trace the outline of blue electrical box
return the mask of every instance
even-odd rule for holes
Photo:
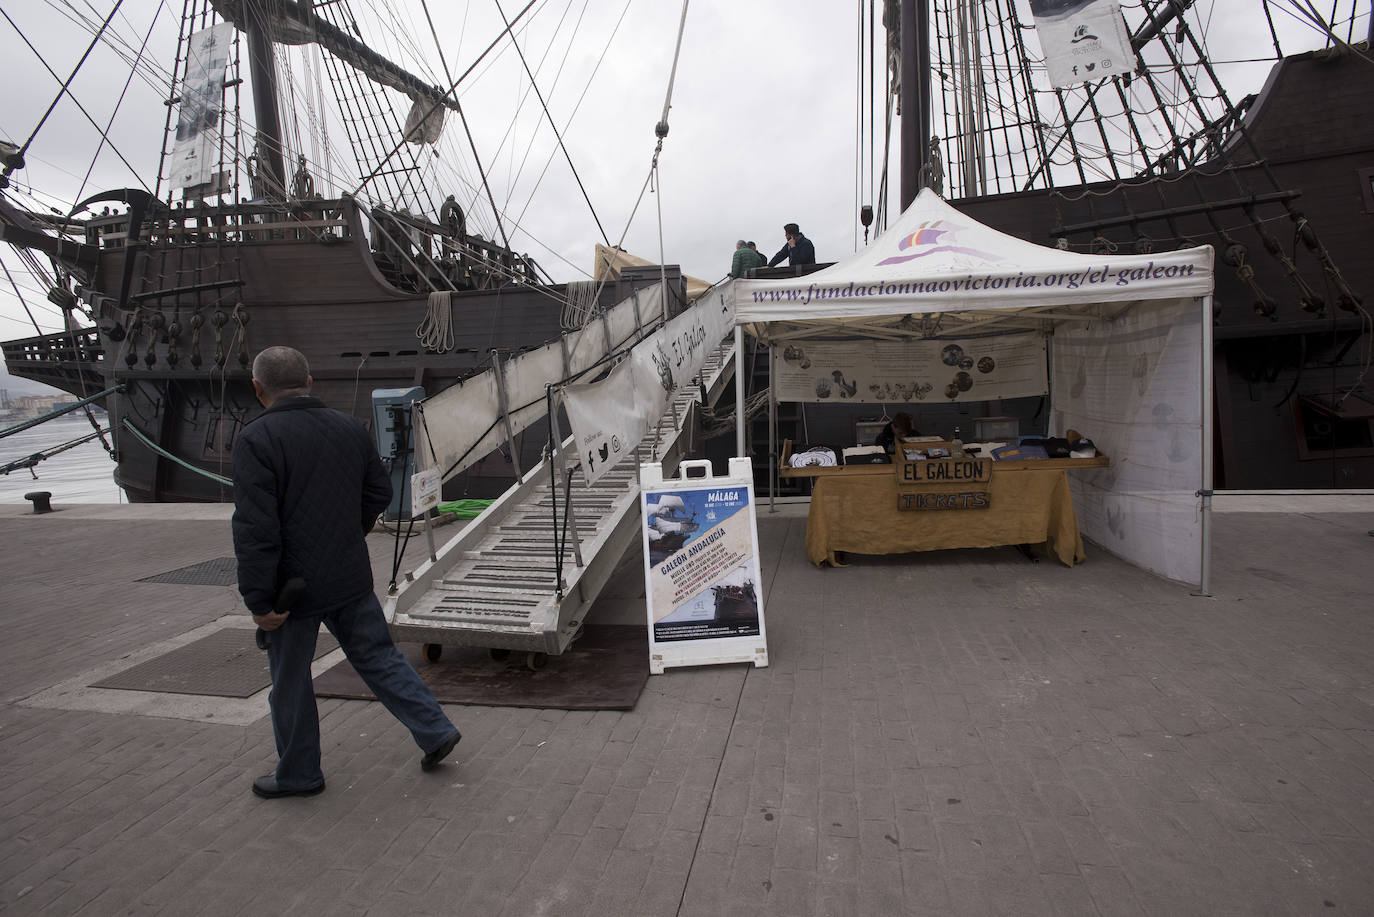
[[[393,494],[384,518],[390,521],[410,518],[411,500],[409,482],[414,469],[413,454],[415,440],[411,425],[411,404],[426,397],[423,387],[416,386],[408,388],[376,389],[372,391],[373,430],[377,448],[383,464],[389,470]]]

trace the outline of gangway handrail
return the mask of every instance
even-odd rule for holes
[[[434,557],[425,559],[415,568],[407,572],[388,591],[385,604],[387,618],[394,626],[397,618],[408,613],[431,589],[436,587],[462,558],[475,552],[478,546],[512,515],[527,507],[538,491],[553,484],[553,476],[559,472],[560,453],[571,458],[563,473],[582,466],[577,450],[573,448],[575,436],[562,437],[559,450],[546,452],[542,460],[437,550]],[[582,588],[582,577],[594,560],[589,556],[577,565],[577,580],[572,583],[555,582],[548,598],[560,602],[566,597],[558,593]],[[655,455],[672,453],[679,442],[680,430],[673,430],[665,439],[645,441],[654,444]],[[684,387],[678,399],[686,398],[689,403],[701,397],[701,387]],[[734,370],[733,361],[727,358],[715,367],[714,374],[727,373]],[[717,352],[728,352],[734,344],[726,337]],[[630,452],[626,460],[635,461],[636,482],[638,469],[638,452]],[[582,538],[575,528],[569,537]],[[593,552],[602,545],[591,544]]]

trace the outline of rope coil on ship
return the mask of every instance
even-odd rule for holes
[[[426,315],[416,329],[415,335],[426,350],[444,353],[452,351],[455,345],[452,317],[452,297],[450,291],[433,291],[428,295]]]

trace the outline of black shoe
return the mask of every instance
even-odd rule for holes
[[[296,796],[307,797],[317,795],[325,790],[325,784],[323,780],[316,786],[303,789],[285,789],[278,786],[275,776],[270,774],[256,778],[253,783],[252,792],[258,797],[268,799]]]
[[[436,748],[428,753],[422,758],[421,765],[422,770],[427,772],[436,768],[451,752],[461,739],[461,734],[456,731],[453,735],[444,741]]]

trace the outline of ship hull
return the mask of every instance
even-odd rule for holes
[[[426,278],[412,269],[407,291],[392,281],[405,272],[383,272],[356,212],[249,215],[203,209],[143,223],[140,241],[129,242],[129,220],[118,216],[91,221],[87,242],[99,248],[99,260],[81,290],[98,318],[99,344],[90,340],[81,360],[61,362],[60,336],[47,336],[44,347],[5,346],[9,372],[85,395],[93,384],[120,390],[104,400],[114,434],[117,481],[132,502],[218,502],[232,499],[232,488],[216,478],[230,478],[232,445],[238,431],[261,411],[251,388],[251,359],[266,346],[285,345],[301,350],[310,364],[316,396],[372,427],[372,390],[421,387],[431,395],[500,359],[555,339],[563,332],[565,287],[527,283],[451,292],[452,340],[439,349],[426,348],[417,335],[431,307]],[[515,474],[510,455],[497,455],[474,468],[456,488],[466,497],[496,494]],[[545,434],[535,427],[520,438],[525,468],[536,458]],[[632,286],[611,282],[601,292],[598,303],[609,307]]]
[[[1233,135],[1224,165],[1219,158],[1184,175],[953,200],[952,205],[980,222],[1033,243],[1052,245],[1066,238],[1074,249],[1134,255],[1155,240],[1157,248],[1178,248],[1177,237],[1217,247],[1214,307],[1216,487],[1234,489],[1374,487],[1374,405],[1347,399],[1337,411],[1322,408],[1361,382],[1362,352],[1371,341],[1361,314],[1340,304],[1335,283],[1314,249],[1303,243],[1285,202],[1304,217],[1344,281],[1368,301],[1374,293],[1374,260],[1367,254],[1374,231],[1374,119],[1369,118],[1369,100],[1374,97],[1374,69],[1358,56],[1311,53],[1279,62],[1244,120],[1251,144]],[[1228,256],[1229,242],[1241,243],[1258,288],[1274,299],[1272,318],[1255,309],[1256,294]],[[1282,260],[1289,259],[1324,304],[1311,310]],[[1271,253],[1253,223],[1252,214],[1280,245],[1279,254]]]

